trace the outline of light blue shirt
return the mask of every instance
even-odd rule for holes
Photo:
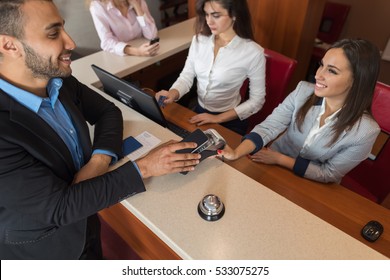
[[[49,81],[47,87],[48,97],[43,98],[19,88],[1,79],[0,80],[0,88],[11,97],[23,105],[37,114],[51,126],[56,133],[57,133],[67,146],[71,154],[77,170],[79,170],[84,164],[84,160],[78,137],[78,132],[75,128],[69,115],[64,107],[58,98],[60,89],[63,82],[61,78],[54,78]],[[93,151],[93,154],[105,154],[111,156],[114,162],[118,161],[115,154],[105,150],[100,150],[98,149]]]

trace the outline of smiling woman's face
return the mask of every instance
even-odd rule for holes
[[[320,97],[324,97],[337,98],[341,100],[345,100],[351,88],[353,81],[353,74],[351,69],[350,64],[344,52],[341,48],[333,48],[326,52],[316,73],[315,80],[316,78],[315,94]]]

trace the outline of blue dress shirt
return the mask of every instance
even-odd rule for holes
[[[74,126],[70,117],[66,110],[58,98],[60,89],[63,81],[59,78],[53,78],[48,82],[47,89],[48,97],[43,98],[19,88],[1,79],[0,80],[0,88],[11,97],[23,105],[37,114],[51,126],[56,133],[57,133],[67,146],[72,156],[74,164],[78,170],[85,164],[78,137],[78,133]],[[93,151],[93,154],[105,154],[111,156],[114,162],[117,162],[117,157],[113,152],[98,149]]]

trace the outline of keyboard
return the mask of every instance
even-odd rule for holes
[[[167,128],[173,132],[177,135],[183,138],[184,138],[190,134],[191,133],[187,130],[171,122],[167,121]]]

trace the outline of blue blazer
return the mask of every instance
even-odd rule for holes
[[[369,113],[363,115],[359,121],[349,130],[342,133],[334,144],[327,146],[332,137],[331,125],[320,132],[322,137],[318,137],[317,142],[305,150],[304,143],[320,112],[323,100],[311,108],[306,115],[305,120],[300,131],[297,126],[296,121],[296,115],[301,107],[314,92],[314,85],[307,82],[300,82],[294,91],[276,108],[269,117],[251,131],[252,135],[251,139],[257,139],[256,146],[260,148],[265,145],[276,139],[270,146],[273,149],[296,159],[295,165],[293,171],[300,176],[322,182],[340,182],[343,176],[362,161],[367,158],[380,131],[379,126]]]
[[[0,90],[0,255],[0,259],[78,259],[84,247],[87,217],[106,207],[114,204],[131,195],[145,190],[142,179],[132,163],[128,163],[113,171],[102,176],[73,185],[72,183],[76,170],[70,153],[64,142],[44,120]],[[69,114],[77,130],[85,161],[89,161],[92,149],[103,149],[112,151],[121,157],[123,122],[120,110],[113,104],[86,86],[81,84],[73,77],[64,79],[59,98]],[[95,127],[94,139],[92,144],[86,120]]]

